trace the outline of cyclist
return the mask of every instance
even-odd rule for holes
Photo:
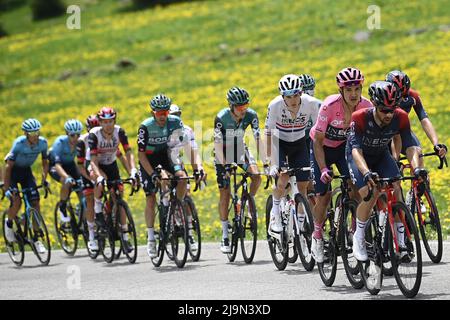
[[[22,124],[22,128],[24,135],[17,138],[14,142],[12,148],[5,158],[6,163],[3,190],[10,201],[10,206],[8,210],[8,218],[5,222],[5,234],[8,241],[12,242],[16,241],[15,235],[13,229],[13,221],[16,217],[21,205],[21,200],[17,192],[19,182],[22,188],[33,188],[33,190],[27,192],[27,196],[30,201],[32,206],[38,211],[40,211],[40,199],[38,191],[35,189],[37,186],[31,167],[41,153],[42,160],[42,184],[47,186],[46,178],[48,173],[49,167],[47,150],[48,146],[47,140],[40,136],[41,123],[36,119],[31,118],[26,120]],[[35,245],[40,254],[46,253],[46,249],[42,243],[37,239],[33,239]]]
[[[400,134],[409,161],[414,169],[414,175],[426,179],[427,171],[419,165],[419,150],[410,130],[410,124],[407,113],[398,107],[401,95],[399,90],[394,84],[384,81],[376,81],[369,86],[369,95],[375,108],[360,110],[352,114],[352,129],[347,143],[346,156],[352,181],[357,187],[362,198],[366,197],[370,189],[375,187],[375,181],[378,176],[385,177],[393,177],[400,176],[399,168],[388,150],[391,140],[395,135]],[[357,210],[357,227],[353,239],[353,255],[360,261],[368,260],[365,244],[365,226],[378,197],[378,192],[374,188],[374,196],[368,201],[360,201]],[[397,214],[395,226],[400,247],[404,247],[404,227]]]
[[[408,113],[409,113],[413,107],[422,127],[430,141],[434,145],[434,150],[438,153],[440,157],[444,157],[447,152],[447,147],[443,144],[440,143],[436,132],[423,106],[418,92],[410,88],[411,83],[408,75],[401,71],[397,70],[393,70],[386,75],[386,81],[396,84],[400,90],[402,95],[399,105],[401,109]],[[406,150],[403,145],[400,150],[396,150],[396,157],[397,159],[400,151],[404,155]],[[413,131],[412,135],[416,143],[420,148],[420,143]],[[420,158],[420,166],[423,167],[423,158]]]
[[[230,177],[230,168],[232,163],[236,163],[244,170],[251,173],[257,173],[258,171],[255,160],[249,150],[244,141],[245,130],[251,125],[254,138],[259,152],[260,138],[259,120],[255,111],[249,107],[250,98],[248,93],[245,89],[238,87],[232,87],[227,92],[227,99],[229,106],[223,109],[217,114],[214,124],[214,141],[215,167],[220,196],[219,205],[219,214],[222,227],[222,239],[220,248],[221,252],[226,254],[231,252],[230,242],[228,236],[228,206],[231,198]],[[261,183],[260,175],[251,176],[250,193],[254,198]]]
[[[302,74],[300,75],[299,75],[301,87],[302,87],[302,92],[312,97],[314,97],[315,93],[315,87],[316,85],[315,80],[311,75],[307,74]],[[312,118],[310,118],[308,122],[307,127],[305,132],[306,142],[308,152],[309,152],[311,145],[310,131],[315,122],[314,123]],[[312,180],[311,179],[308,185],[308,194],[314,193],[314,185]],[[317,100],[321,102],[317,105],[319,109],[324,101],[319,100]]]
[[[339,94],[335,94],[327,97],[320,109],[317,121],[311,130],[310,134],[313,144],[310,150],[311,154],[311,164],[315,186],[316,200],[316,204],[313,211],[314,215],[314,228],[312,246],[311,251],[314,258],[318,263],[322,263],[324,258],[322,230],[326,217],[326,211],[331,199],[331,182],[332,178],[331,165],[335,164],[341,175],[349,175],[348,168],[345,158],[345,145],[351,120],[352,113],[357,110],[373,106],[369,100],[361,96],[362,88],[364,81],[364,77],[360,70],[352,67],[343,68],[337,75],[336,80],[339,90]]]
[[[187,125],[183,123],[185,139],[179,146],[183,148],[184,154],[188,157],[188,161],[192,164],[194,175],[197,179],[197,182],[200,183],[200,181],[206,181],[207,176],[203,168],[198,145],[195,140],[194,131]],[[192,236],[192,213],[188,210],[187,214],[187,218],[189,226],[189,240],[191,249],[194,253],[198,250],[198,245]],[[175,104],[171,104],[169,111],[169,114],[181,118],[181,114],[182,112],[179,106]],[[189,195],[190,186],[188,182],[186,195]]]
[[[269,227],[274,232],[282,232],[281,218],[279,210],[281,197],[284,195],[286,187],[289,181],[289,175],[281,171],[283,167],[297,168],[309,166],[309,151],[306,144],[306,138],[305,133],[308,121],[316,122],[321,101],[306,94],[302,94],[302,88],[300,79],[297,75],[291,74],[286,74],[278,82],[279,95],[269,103],[267,116],[265,126],[265,133],[267,137],[267,156],[272,165],[271,170],[271,174],[277,176],[276,188],[273,191],[273,203]],[[310,171],[298,171],[296,174],[299,190],[306,198],[310,175]],[[306,213],[302,211],[299,215],[300,226],[302,227]]]
[[[74,161],[76,154],[76,146],[83,127],[81,122],[74,119],[72,119],[65,122],[64,127],[66,135],[58,136],[49,151],[50,169],[50,174],[53,179],[61,184],[59,212],[62,225],[61,226],[63,229],[70,228],[70,215],[67,215],[66,209],[70,188],[71,186],[76,185],[77,181],[81,179],[79,171]],[[82,196],[81,191],[77,196],[81,199]]]
[[[128,138],[124,129],[116,124],[117,113],[112,107],[103,107],[97,114],[100,126],[90,130],[88,138],[89,153],[88,159],[91,167],[90,174],[92,180],[96,181],[94,188],[94,209],[97,222],[100,226],[105,224],[102,209],[102,194],[104,190],[104,184],[105,180],[120,180],[119,169],[116,162],[118,145],[121,144],[131,168],[130,178],[134,180],[134,186],[137,182],[137,171],[135,167],[134,157],[128,142]],[[128,234],[125,231],[124,238],[125,246],[124,250],[131,252],[133,248],[128,239]],[[127,231],[127,227],[125,212],[121,212],[121,223],[122,230]],[[120,189],[124,188],[121,185]]]
[[[147,253],[151,259],[157,256],[156,244],[154,230],[157,185],[161,176],[155,169],[159,164],[166,171],[180,178],[187,177],[183,164],[179,157],[179,145],[185,140],[183,123],[179,117],[170,114],[171,99],[163,94],[158,94],[151,99],[150,104],[153,116],[148,118],[142,122],[139,128],[137,141],[138,147],[138,156],[143,187],[146,197],[145,217],[147,226],[148,239],[147,248]],[[187,184],[186,180],[181,180],[177,182],[176,191],[177,198],[183,201],[187,190]],[[196,246],[191,242],[190,245]]]

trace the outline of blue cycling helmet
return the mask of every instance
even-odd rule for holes
[[[66,123],[64,125],[64,129],[66,130],[67,134],[81,134],[81,132],[83,128],[83,126],[81,122],[75,119],[73,119],[66,121]]]
[[[171,105],[171,99],[166,96],[167,95],[161,94],[157,94],[159,95],[154,96],[150,102],[150,106],[154,112],[155,111],[169,110]]]
[[[31,132],[38,131],[41,129],[41,125],[40,123],[37,119],[32,118],[25,120],[22,124],[22,130],[26,132]]]
[[[243,105],[247,103],[249,103],[249,95],[247,91],[245,89],[237,87],[232,87],[227,93],[227,101],[228,101],[230,105],[236,106]]]

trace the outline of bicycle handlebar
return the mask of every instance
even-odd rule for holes
[[[418,157],[423,157],[436,156],[439,158],[440,162],[439,166],[436,168],[440,169],[443,169],[444,163],[447,168],[448,166],[447,160],[445,156],[441,158],[437,152],[429,152],[427,153],[418,155],[420,156]],[[404,157],[400,157],[398,161],[407,160],[408,160],[406,156]]]
[[[384,178],[380,178],[376,179],[375,184],[376,182],[377,187],[382,185],[383,184],[391,184],[397,181],[414,180],[415,180],[419,179],[413,176],[408,176],[406,177],[396,177]],[[369,186],[369,191],[367,196],[364,199],[363,197],[363,201],[367,202],[372,198],[373,194],[373,188],[370,188]]]

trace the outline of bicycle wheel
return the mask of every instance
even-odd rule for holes
[[[172,225],[170,229],[172,231],[171,242],[172,251],[175,263],[178,268],[183,268],[186,262],[188,251],[188,225],[187,220],[186,213],[182,204],[180,200],[176,199],[172,201],[171,210],[171,214],[169,215],[170,221],[168,222]]]
[[[323,227],[324,255],[324,261],[321,263],[317,263],[319,271],[320,276],[324,284],[329,287],[333,285],[336,276],[337,270],[337,251],[336,230],[333,225],[334,223],[334,217],[330,214],[329,210]]]
[[[8,216],[7,209],[3,213],[2,221],[3,231],[3,235],[7,251],[11,259],[15,265],[20,266],[23,264],[25,255],[24,250],[23,232],[19,222],[18,223],[18,218],[14,219],[13,226],[14,233],[17,241],[10,242],[6,239],[5,228],[4,228],[7,216]]]
[[[412,205],[415,210],[413,211],[417,217],[420,233],[426,252],[433,263],[438,263],[442,260],[443,244],[443,240],[440,220],[438,211],[434,197],[431,190],[426,190],[422,197],[419,198],[420,207],[418,209],[415,201],[412,201]]]
[[[31,206],[28,210],[29,218],[31,222],[29,229],[29,237],[31,241],[31,244],[33,251],[39,260],[43,265],[48,265],[50,261],[51,257],[51,249],[50,240],[48,235],[48,231],[44,220],[39,212]],[[41,251],[36,246],[37,241],[39,241],[43,247]]]
[[[381,289],[383,278],[383,274],[382,269],[383,269],[381,240],[377,232],[378,228],[377,219],[377,215],[372,215],[367,222],[365,230],[365,240],[368,257],[368,260],[364,262],[358,262],[358,266],[365,286],[368,292],[372,295],[377,295]]]
[[[405,232],[404,233],[404,238],[405,248],[400,248],[400,252],[398,254],[395,249],[394,240],[391,229],[388,230],[389,248],[391,261],[396,281],[401,291],[406,298],[411,298],[417,295],[421,284],[422,274],[422,259],[419,234],[413,217],[404,203],[398,202],[392,206],[392,208],[394,215],[404,216],[403,223]]]
[[[104,227],[98,229],[98,242],[99,248],[104,259],[108,263],[112,263],[115,257],[115,237],[114,235],[115,231],[112,218],[112,213],[106,215],[106,222]]]
[[[67,255],[72,256],[74,255],[77,249],[78,244],[78,240],[77,223],[75,219],[74,211],[69,202],[67,202],[66,210],[66,214],[70,217],[70,222],[65,224],[61,221],[61,217],[59,211],[61,201],[56,204],[54,211],[54,225],[59,245]]]
[[[135,263],[137,256],[137,238],[135,226],[133,218],[130,210],[128,204],[124,201],[120,201],[118,204],[118,212],[125,211],[126,223],[125,227],[122,226],[120,222],[120,215],[116,215],[118,216],[116,225],[120,236],[121,248],[119,252],[123,251],[125,255],[130,263]]]
[[[241,243],[241,248],[244,260],[249,265],[253,260],[255,255],[257,240],[257,217],[256,206],[253,197],[248,194],[241,199],[241,209],[240,216],[242,220],[242,226],[240,235]]]
[[[152,264],[156,267],[160,266],[163,260],[165,249],[165,241],[166,241],[162,231],[164,228],[164,213],[161,212],[159,206],[156,206],[157,210],[158,210],[159,226],[159,230],[157,229],[155,224],[155,237],[157,252],[157,256],[151,259]]]
[[[270,253],[273,261],[278,270],[283,270],[286,268],[288,261],[288,257],[289,249],[287,243],[287,241],[284,230],[280,234],[278,240],[270,235],[268,229],[269,231],[270,214],[272,207],[273,203],[272,202],[272,195],[270,195],[266,202],[266,223],[267,237],[269,248]]]
[[[306,212],[305,219],[304,218],[303,228],[299,230],[295,230],[296,236],[294,240],[296,243],[295,247],[300,258],[302,264],[306,271],[312,271],[315,264],[315,260],[312,256],[311,250],[312,240],[312,235],[314,228],[313,219],[310,207],[308,201],[304,198],[302,194],[297,194],[295,200],[296,206],[297,222],[298,220],[298,216],[300,212]]]
[[[298,258],[298,254],[296,246],[296,242],[295,242],[291,245],[289,245],[288,260],[289,263],[293,263],[292,264],[296,262]]]
[[[360,289],[365,285],[359,271],[357,259],[353,255],[353,237],[356,227],[356,210],[358,205],[355,200],[350,200],[343,206],[341,202],[342,198],[338,196],[336,199],[335,208],[335,214],[340,214],[339,218],[338,235],[340,251],[346,275],[353,288]],[[342,210],[344,207],[344,212],[338,213],[338,210]]]
[[[239,238],[240,226],[240,220],[235,216],[232,220],[232,226],[229,225],[228,232],[228,239],[230,239],[230,245],[231,253],[227,253],[227,255],[229,262],[234,262],[237,255],[237,250]]]
[[[189,226],[189,234],[188,236],[192,238],[197,244],[197,250],[193,251],[191,248],[191,244],[189,241],[189,246],[188,250],[192,260],[194,261],[198,261],[200,257],[201,253],[201,236],[200,223],[197,211],[193,200],[190,196],[186,196],[185,201],[188,212],[187,213],[188,217],[191,216],[192,223]]]

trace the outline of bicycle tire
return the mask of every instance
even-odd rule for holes
[[[29,233],[30,243],[33,251],[42,265],[48,265],[51,259],[51,246],[47,228],[44,220],[41,214],[37,210],[30,206],[29,211],[29,217],[31,220],[31,228],[28,229]],[[38,252],[36,248],[34,243],[34,239],[38,239],[44,246],[47,252],[43,253]],[[36,231],[34,228],[37,224],[39,228],[36,233]]]
[[[324,254],[324,261],[320,263],[317,263],[319,271],[319,274],[323,282],[327,287],[331,287],[335,280],[337,272],[337,239],[336,241],[337,234],[337,230],[335,230],[333,226],[334,222],[334,217],[328,212],[323,228]]]
[[[298,255],[305,270],[308,271],[313,271],[316,262],[312,255],[311,251],[312,239],[312,234],[314,229],[313,218],[309,203],[302,194],[298,193],[295,197],[296,209],[296,213],[298,210],[298,206],[302,204],[306,211],[304,223],[304,231],[300,231],[300,234],[297,234],[294,240],[296,243],[295,247],[296,247]]]
[[[172,214],[168,217],[172,218],[169,220],[173,227],[171,230],[172,231],[171,244],[175,263],[178,268],[183,268],[186,262],[188,253],[188,226],[186,214],[184,207],[179,199],[174,199],[171,208]]]
[[[356,211],[358,204],[355,200],[348,200],[344,207],[340,202],[343,198],[338,196],[335,203],[335,208],[344,208],[344,211],[340,214],[339,221],[339,231],[340,235],[338,236],[339,242],[339,248],[347,278],[354,289],[361,289],[364,285],[358,266],[358,262],[355,257],[352,256],[353,236],[355,231],[352,224],[354,218],[356,220]],[[350,226],[349,223],[349,214],[350,216]]]
[[[118,204],[119,209],[121,206],[125,211],[127,222],[127,228],[128,240],[133,247],[131,252],[127,252],[125,249],[126,245],[125,247],[124,231],[120,230],[121,249],[119,251],[124,253],[130,263],[133,264],[136,262],[138,250],[137,243],[137,236],[134,221],[130,210],[128,205],[126,201],[121,200]],[[119,222],[120,216],[119,214],[116,222]],[[119,226],[119,223],[116,225]]]
[[[74,224],[74,215],[73,210],[68,201],[67,203],[66,210],[66,214],[68,214],[70,218],[70,232],[65,232],[67,231],[61,228],[61,223],[59,209],[61,201],[56,204],[54,211],[54,223],[55,231],[59,245],[66,254],[73,257],[77,249],[78,243],[78,231],[73,228],[77,226]]]
[[[115,231],[113,224],[112,218],[111,214],[107,214],[105,221],[105,226],[104,230],[100,230],[99,239],[99,248],[103,257],[105,262],[110,263],[114,262],[115,254],[115,239],[114,235]],[[104,251],[109,247],[109,253]]]
[[[257,215],[255,201],[251,195],[247,194],[241,200],[241,209],[240,216],[242,220],[242,226],[240,236],[242,253],[245,263],[250,264],[253,260],[255,255],[257,242]],[[250,240],[246,242],[247,236],[250,236]],[[248,205],[248,211],[245,210]]]
[[[195,204],[193,200],[190,196],[186,196],[185,198],[185,202],[187,206],[188,206],[191,213],[192,219],[192,235],[197,244],[197,250],[198,251],[194,252],[191,250],[191,246],[189,244],[189,252],[191,259],[195,262],[199,261],[201,254],[201,233],[200,222]]]
[[[272,259],[277,269],[281,271],[285,269],[287,265],[288,261],[288,247],[283,247],[283,243],[284,239],[284,229],[281,235],[281,242],[277,239],[271,237],[268,231],[270,219],[270,214],[273,203],[272,202],[272,195],[270,195],[266,202],[266,223],[267,237],[269,249]]]
[[[12,243],[7,240],[4,225],[5,227],[6,218],[8,214],[6,209],[3,213],[2,221],[3,231],[3,235],[6,248],[10,258],[16,266],[20,266],[23,264],[25,256],[24,243],[21,227],[17,217],[13,220],[13,230],[15,226],[15,236],[17,241]]]
[[[396,254],[393,242],[392,229],[388,228],[389,250],[395,278],[398,286],[405,297],[412,298],[416,296],[420,288],[422,277],[422,259],[419,233],[416,226],[414,218],[405,204],[401,202],[394,203],[392,207],[394,215],[398,214],[400,212],[404,212],[404,218],[406,223],[405,228],[405,244],[407,248],[407,257],[399,258]],[[401,271],[404,267],[410,267],[411,272],[415,272],[415,276],[411,276],[412,274],[407,275],[404,278]],[[407,284],[409,279],[414,279],[413,284]],[[408,230],[412,239],[408,239]]]
[[[443,239],[439,214],[434,197],[431,190],[427,189],[421,199],[425,198],[426,201],[423,201],[424,205],[429,204],[424,208],[428,209],[426,213],[429,219],[424,218],[425,213],[422,213],[419,215],[418,211],[422,209],[414,205],[415,210],[415,214],[417,217],[417,222],[419,227],[421,238],[428,256],[433,263],[438,263],[442,260],[443,246]],[[437,241],[437,248],[435,251],[432,247],[432,241]],[[421,215],[422,217],[422,221],[419,221]],[[431,226],[431,228],[427,228],[427,226]],[[413,202],[415,204],[414,199]]]

